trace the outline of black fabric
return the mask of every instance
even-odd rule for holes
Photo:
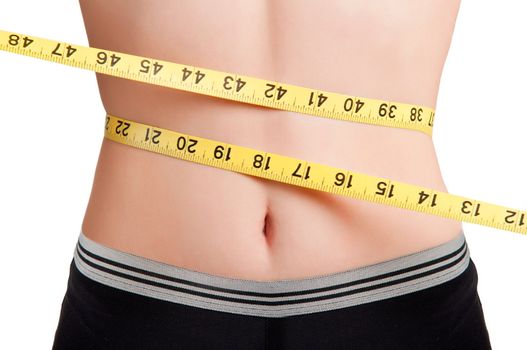
[[[491,347],[477,288],[478,277],[475,265],[471,258],[468,268],[459,276],[445,283],[423,290],[385,300],[329,311],[278,318],[257,317],[209,310],[150,298],[106,286],[81,275],[72,260],[67,290],[63,302],[53,348],[57,350],[68,349],[269,349],[323,349],[327,350],[338,349],[442,349],[485,350]]]

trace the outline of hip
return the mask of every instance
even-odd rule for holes
[[[282,349],[312,348],[321,349],[382,349],[395,347],[409,349],[491,349],[482,307],[477,291],[478,275],[463,234],[444,244],[387,262],[311,278],[262,282],[221,277],[167,265],[111,249],[88,239],[81,232],[75,251],[54,343],[54,349],[71,348],[173,348],[175,344],[195,349],[245,349],[249,348]]]

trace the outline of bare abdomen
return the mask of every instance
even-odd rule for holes
[[[384,260],[436,245],[453,238],[461,229],[461,223],[452,220],[319,192],[171,158],[104,140],[101,151],[90,199],[82,227],[88,237],[115,248],[191,269],[222,275],[261,280],[302,277],[333,272]],[[300,2],[233,2],[228,10],[225,4],[200,8],[193,1],[163,2],[140,2],[133,8],[122,2],[80,1],[91,46],[104,48],[348,94],[424,105],[434,107],[439,80],[457,10],[457,3],[423,6],[418,0],[402,9],[388,5],[378,8],[367,3],[326,2],[318,9]],[[98,80],[103,104],[110,114],[194,135],[447,191],[442,179],[431,138],[415,131],[338,121],[257,107],[99,75]],[[422,30],[411,27],[410,20]]]

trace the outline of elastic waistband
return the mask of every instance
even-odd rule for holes
[[[206,309],[247,315],[269,317],[284,317],[337,309],[386,299],[432,287],[452,279],[462,273],[469,264],[469,251],[463,231],[454,239],[438,246],[412,254],[375,264],[330,274],[316,276],[309,278],[261,281],[223,277],[163,263],[113,249],[97,243],[86,237],[81,231],[74,255],[74,262],[79,271],[89,278],[108,286],[149,297]]]

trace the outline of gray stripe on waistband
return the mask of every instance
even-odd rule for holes
[[[336,273],[308,278],[271,281],[258,281],[224,277],[191,270],[155,261],[109,248],[90,240],[81,232],[79,239],[80,249],[76,249],[74,255],[75,264],[81,273],[98,282],[117,288],[149,297],[213,310],[258,316],[281,317],[330,310],[389,298],[434,286],[447,281],[457,276],[465,270],[469,262],[469,251],[462,231],[455,239],[433,248],[380,263]],[[435,259],[442,259],[436,263],[415,269],[411,267],[421,264],[425,264]],[[295,293],[292,295],[273,295],[276,293]],[[412,269],[401,273],[396,272],[402,269]],[[445,260],[441,258],[449,254],[453,255]],[[346,286],[340,285],[349,282],[354,284]],[[317,288],[325,288],[328,290],[316,291]],[[462,248],[456,255],[452,253]]]

